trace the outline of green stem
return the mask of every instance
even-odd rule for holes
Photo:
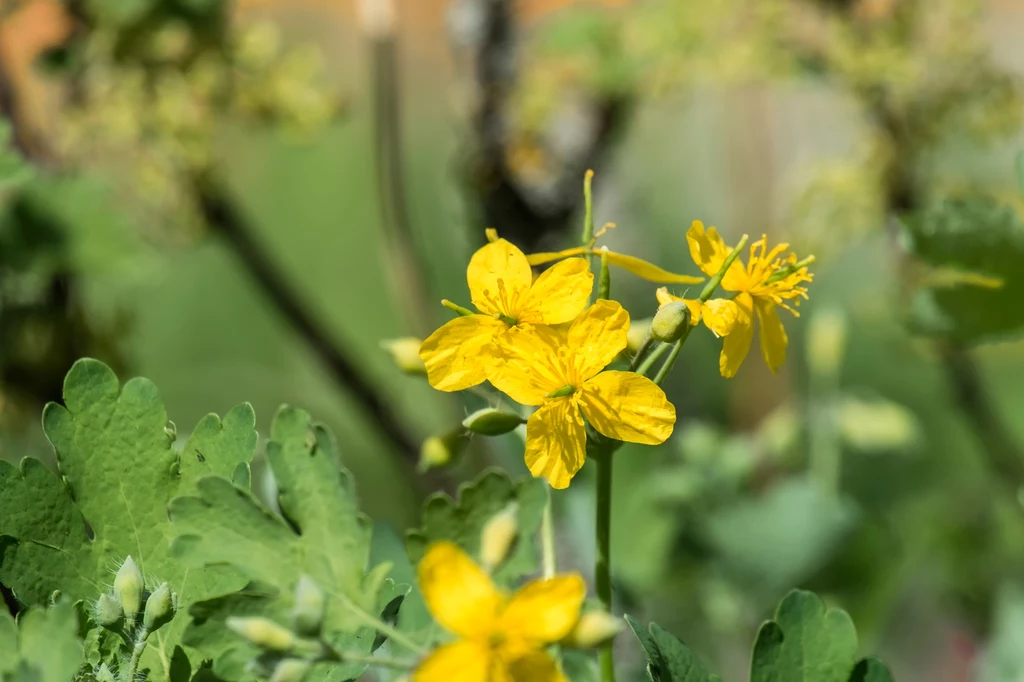
[[[421,656],[427,654],[427,649],[414,641],[398,630],[355,604],[347,595],[337,592],[328,592],[341,602],[369,626],[374,628],[396,643]]]
[[[122,679],[125,682],[133,682],[136,680],[138,667],[141,656],[146,647],[149,633],[143,626],[138,633],[138,637],[134,645],[131,658],[126,671]]]
[[[541,531],[542,553],[542,578],[547,579],[553,578],[557,572],[557,558],[555,548],[555,540],[553,514],[553,499],[552,492],[549,486],[547,501],[543,511]]]
[[[766,280],[765,284],[771,284],[781,280],[815,262],[815,256],[812,255],[796,263],[781,268]]]
[[[640,365],[635,371],[638,374],[645,377],[656,362],[669,348],[671,344],[660,343],[659,344]]]
[[[660,385],[667,376],[673,367],[683,346],[692,330],[692,326],[689,326],[683,333],[683,334],[672,346],[671,353],[659,370],[657,374],[653,380],[655,384]]]
[[[405,661],[386,657],[366,656],[333,651],[332,658],[340,662],[351,663],[355,663],[401,670],[410,670],[415,667],[415,662]]]
[[[594,173],[592,170],[587,170],[584,177],[584,198],[585,212],[582,239],[581,241],[584,246],[589,246],[592,240],[594,231],[592,194],[592,180]]]
[[[461,316],[465,316],[474,315],[473,311],[466,308],[458,305],[444,298],[441,302],[443,306],[452,310]]]
[[[747,244],[749,239],[748,235],[744,234],[738,244],[726,258],[714,277],[711,278],[701,293],[700,299],[703,303],[710,299],[733,263],[738,257]]]
[[[610,299],[610,274],[608,260],[608,252],[607,248],[602,248],[600,255],[600,267],[598,293],[598,299]]]
[[[595,573],[597,595],[603,609],[608,613],[612,613],[610,536],[611,505],[612,497],[612,469],[613,453],[611,448],[601,447],[594,450],[597,469],[596,496],[596,540]],[[600,682],[614,682],[615,678],[614,657],[612,643],[608,642],[599,648]]]
[[[644,356],[650,348],[650,347],[653,342],[649,331],[644,340],[631,361],[629,371],[636,372],[642,361]]]

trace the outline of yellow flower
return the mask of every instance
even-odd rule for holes
[[[703,278],[669,272],[653,264],[636,257],[611,251],[604,247],[595,250],[596,239],[601,236],[605,230],[601,230],[594,238],[588,246],[575,247],[555,252],[542,252],[531,254],[526,258],[531,266],[540,265],[571,257],[598,255],[603,251],[607,252],[607,259],[608,263],[624,269],[646,280],[659,283],[694,284],[702,282]],[[489,240],[494,241],[498,239],[496,230],[488,229],[487,234]],[[606,228],[615,226],[610,224]]]
[[[658,386],[645,377],[626,371],[602,371],[626,346],[630,317],[618,302],[600,299],[580,315],[566,331],[541,326],[521,335],[515,346],[508,347],[490,379],[497,388],[521,404],[541,406],[527,421],[526,464],[535,477],[544,476],[555,489],[564,489],[584,462],[586,439],[583,415],[600,434],[613,439],[645,444],[657,444],[665,441],[671,434],[675,420],[675,409]]]
[[[413,682],[565,682],[565,677],[544,647],[566,637],[578,621],[586,590],[584,581],[579,575],[571,574],[530,582],[510,596],[499,590],[483,569],[477,565],[457,546],[448,541],[430,545],[418,568],[418,581],[427,606],[438,623],[458,637],[456,641],[441,646],[420,663],[413,675]]]
[[[760,342],[763,358],[773,373],[784,363],[788,338],[776,311],[777,305],[799,316],[794,307],[799,304],[799,298],[807,298],[807,289],[800,284],[813,280],[804,262],[799,262],[793,253],[782,256],[789,244],[780,244],[769,251],[765,236],[751,246],[749,262],[745,265],[738,259],[731,265],[721,281],[721,288],[736,294],[731,301],[721,301],[712,308],[713,301],[709,301],[701,308],[706,322],[720,335],[725,337],[720,357],[720,371],[723,377],[733,377],[748,353],[753,337],[755,312],[760,326]],[[691,255],[702,271],[711,276],[718,272],[730,251],[714,228],[706,230],[700,221],[694,221],[687,234]],[[709,313],[715,318],[708,321]]]
[[[472,301],[479,313],[457,317],[441,327],[423,342],[419,354],[425,365],[430,384],[440,391],[459,391],[479,384],[488,378],[488,372],[496,357],[496,347],[515,342],[516,332],[537,325],[550,325],[572,321],[585,308],[593,287],[593,276],[585,259],[571,258],[554,265],[533,280],[532,270],[525,255],[507,240],[499,239],[484,246],[473,255],[466,273]]]
[[[735,327],[739,313],[738,306],[733,301],[724,299],[711,299],[705,303],[697,299],[689,299],[669,294],[666,287],[660,287],[656,292],[659,308],[673,302],[683,302],[690,311],[690,325],[696,325],[701,321],[719,337],[727,336]]]

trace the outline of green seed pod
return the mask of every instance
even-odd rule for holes
[[[121,628],[124,618],[124,613],[120,603],[114,596],[108,593],[104,593],[99,598],[94,605],[93,614],[93,621],[105,628],[112,630],[117,630]]]
[[[651,338],[655,340],[668,343],[677,341],[690,325],[690,311],[684,303],[674,301],[663,306],[659,309],[652,321],[650,329]]]
[[[144,588],[144,581],[142,573],[131,556],[129,555],[125,560],[115,577],[113,589],[116,597],[121,606],[129,625],[134,624],[135,619],[141,607]]]
[[[266,618],[258,617],[251,618],[229,617],[226,621],[226,625],[232,630],[253,644],[263,649],[274,652],[284,653],[293,649],[297,642],[297,638],[293,632],[282,626]]]
[[[303,575],[297,583],[295,594],[295,601],[292,613],[293,622],[296,632],[305,637],[318,637],[322,627],[325,609],[325,596],[323,591],[311,577]]]
[[[609,642],[623,630],[622,620],[602,610],[594,610],[583,614],[571,632],[562,642],[565,646],[575,648],[595,648]]]
[[[518,529],[517,515],[518,511],[518,504],[513,503],[491,518],[485,525],[481,535],[481,562],[486,569],[492,570],[501,564],[507,557],[516,541]]]
[[[157,630],[172,619],[175,614],[174,596],[169,587],[168,583],[164,582],[147,599],[144,612],[143,625],[150,632]]]
[[[305,660],[288,658],[282,660],[276,665],[270,678],[270,682],[303,682],[311,667],[311,663]]]
[[[520,415],[513,412],[501,410],[494,408],[484,408],[467,416],[461,424],[472,433],[489,436],[495,436],[509,433],[525,422]]]

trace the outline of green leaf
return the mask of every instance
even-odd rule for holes
[[[761,497],[743,501],[714,513],[707,521],[705,532],[708,541],[724,562],[728,571],[748,584],[758,587],[762,593],[774,595],[800,581],[827,559],[853,527],[857,518],[857,511],[850,502],[826,493],[811,481],[794,479],[776,485]]]
[[[0,611],[0,679],[6,682],[10,679],[33,679],[39,682],[68,682],[83,663],[82,645],[78,637],[78,620],[73,606],[65,599],[47,608],[30,608],[20,616],[17,625],[6,611]]]
[[[1024,292],[1024,225],[1013,209],[987,198],[957,198],[944,201],[906,222],[911,250],[925,266],[920,274],[921,286],[910,301],[909,324],[917,332],[964,342],[976,342],[1005,337],[1019,331],[1024,324],[1024,308],[1019,304]]]
[[[175,447],[175,436],[154,384],[144,378],[131,379],[122,388],[113,372],[101,362],[89,359],[77,361],[64,380],[64,407],[51,402],[43,412],[43,429],[55,450],[62,477],[58,478],[36,459],[24,458],[19,469],[0,460],[0,535],[10,538],[0,544],[0,581],[12,588],[23,604],[43,604],[56,589],[72,600],[94,601],[112,580],[112,570],[131,554],[150,583],[168,581],[182,605],[241,587],[243,583],[223,567],[200,570],[186,568],[169,555],[170,527],[165,506],[172,497],[193,490],[197,477],[209,473],[229,474],[252,457],[257,439],[252,408],[246,403],[231,410],[222,420],[212,413],[201,420],[179,454]],[[172,648],[185,623],[177,618],[157,636]]]
[[[888,667],[880,660],[876,658],[869,658],[859,661],[850,677],[849,682],[893,682],[892,674]]]
[[[1024,640],[1024,589],[1019,585],[1010,582],[999,589],[996,599],[990,640],[982,657],[981,674],[979,679],[983,682],[1017,682],[1024,677],[1024,652],[1019,643]]]
[[[848,614],[840,609],[828,609],[818,596],[810,592],[794,590],[779,605],[774,620],[763,624],[757,636],[752,657],[750,682],[847,682],[856,663],[857,637],[854,625]]]
[[[377,597],[389,566],[383,564],[366,576],[370,544],[371,524],[359,510],[350,473],[340,467],[333,438],[323,424],[313,423],[307,412],[287,406],[281,408],[273,421],[266,454],[278,487],[278,501],[284,518],[266,509],[247,491],[234,487],[228,479],[214,476],[201,479],[196,486],[198,495],[173,499],[168,511],[178,537],[172,543],[172,552],[187,564],[198,566],[229,564],[252,580],[266,584],[288,600],[300,576],[309,575],[330,596],[325,623],[328,629],[354,633],[376,618]]]
[[[600,678],[599,669],[594,656],[588,652],[567,650],[562,652],[562,665],[563,671],[570,682],[598,682]]]
[[[644,649],[648,661],[647,672],[653,682],[718,682],[721,678],[711,674],[703,663],[690,649],[673,635],[662,628],[655,623],[651,623],[648,629],[644,629],[638,621],[627,615],[625,619]]]
[[[11,123],[5,119],[0,119],[0,191],[14,188],[32,177],[33,173],[32,168],[18,152],[13,149],[13,131]]]
[[[512,502],[518,502],[517,522],[518,530],[517,539],[508,558],[494,573],[496,582],[507,585],[537,569],[538,555],[533,539],[539,530],[548,492],[544,480],[530,478],[514,484],[503,471],[487,471],[475,481],[460,487],[455,500],[444,494],[436,494],[426,501],[423,513],[423,527],[407,532],[406,545],[410,561],[416,566],[425,552],[428,544],[444,540],[456,543],[472,556],[478,557],[483,527],[493,516],[503,510]]]

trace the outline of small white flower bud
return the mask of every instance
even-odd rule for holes
[[[518,511],[518,504],[513,503],[491,518],[484,527],[481,536],[481,548],[480,552],[481,562],[486,569],[492,570],[498,566],[506,559],[516,540],[518,529],[517,515]]]
[[[265,650],[282,653],[288,652],[295,647],[297,639],[294,633],[286,628],[266,618],[260,617],[228,617],[225,624],[232,630],[253,644]]]
[[[150,632],[155,631],[171,620],[175,614],[174,596],[169,587],[168,583],[164,582],[147,599],[144,612],[143,625]]]
[[[302,682],[305,678],[311,668],[310,662],[300,659],[287,658],[282,660],[276,665],[270,678],[270,682]]]
[[[93,614],[93,620],[99,625],[108,629],[118,629],[124,618],[124,613],[121,605],[115,597],[108,593],[104,593],[99,598],[94,605]]]
[[[656,314],[651,323],[650,331],[652,339],[666,343],[677,341],[688,328],[691,322],[689,310],[685,304],[677,301],[673,301],[662,306]]]
[[[573,629],[563,641],[563,645],[574,648],[595,648],[609,642],[624,629],[622,620],[602,610],[593,610],[583,614]]]
[[[135,619],[142,605],[142,600],[144,589],[144,578],[133,558],[129,555],[126,559],[117,573],[114,582],[114,594],[119,602],[129,624],[134,624]]]
[[[311,577],[304,575],[299,579],[296,588],[292,617],[296,632],[305,637],[319,637],[324,617],[325,605],[325,596],[323,591]]]

